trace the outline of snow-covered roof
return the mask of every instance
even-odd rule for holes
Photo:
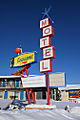
[[[80,84],[73,84],[75,85],[71,84],[69,85],[68,85],[65,87],[59,87],[59,90],[71,90],[76,89],[80,89]]]
[[[21,76],[18,76],[13,75],[9,76],[0,76],[0,78],[21,78]],[[34,77],[39,76],[41,75],[29,75],[28,77]],[[26,75],[23,77],[27,77]]]
[[[0,78],[22,78],[19,76],[0,76]]]

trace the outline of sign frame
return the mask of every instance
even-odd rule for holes
[[[51,40],[50,36],[46,36],[48,37],[40,38],[40,49],[42,50],[44,48],[52,46],[51,45]],[[48,45],[41,46],[41,41],[45,39],[47,39],[48,43]]]
[[[23,53],[17,56],[12,58],[10,61],[10,67],[12,68],[16,68],[24,66],[38,62],[37,61],[37,53],[36,52],[32,52],[28,53],[24,52],[26,53]],[[34,61],[27,63],[22,64],[24,65],[18,65],[14,66],[14,59],[23,55],[32,54],[30,53],[34,53]]]
[[[66,85],[66,73],[64,72],[57,72],[55,73],[51,73],[49,76],[50,81],[50,85],[48,86],[53,87],[65,87]],[[58,78],[58,85],[54,85],[54,84],[57,84],[55,83],[57,80]],[[52,80],[53,79],[53,86],[52,84],[51,86]],[[60,86],[60,83],[59,82],[63,81],[61,82],[63,82]],[[61,78],[60,76],[61,74]],[[56,75],[56,79],[55,77]],[[63,78],[64,78],[64,79],[63,80]],[[60,79],[61,79],[61,80],[60,81]],[[62,86],[62,84],[63,84],[63,85]]]
[[[43,28],[43,33],[42,32],[43,36],[43,37],[52,36],[54,36],[54,32],[53,27],[51,24],[50,26]],[[45,29],[46,30],[49,29],[51,31],[48,33],[44,34],[45,33]]]
[[[54,58],[55,60],[55,50],[54,46],[52,46],[50,47],[44,48],[43,51],[43,59],[45,59]],[[52,48],[52,53],[53,51],[52,56],[46,57],[44,57],[44,53],[45,49],[50,49],[48,48]]]
[[[41,30],[46,27],[50,25],[50,21],[48,17],[47,18],[40,20],[40,28]],[[47,25],[41,26],[41,23],[46,21],[47,23]]]
[[[69,99],[72,98],[70,99],[75,98],[80,98],[80,89],[76,89],[74,90],[68,90],[69,94]],[[72,92],[72,93],[71,94],[71,92]]]
[[[45,75],[39,75],[39,76],[30,76],[26,78],[21,78],[22,81],[22,84],[24,84],[23,86],[23,88],[41,88],[42,87],[46,88],[47,87],[47,84],[46,84],[46,76]],[[36,86],[33,83],[37,81],[39,81],[37,82]],[[26,84],[25,83],[26,82]],[[39,83],[39,82],[41,82]],[[26,85],[27,84],[27,86]],[[40,84],[41,83],[41,84]],[[30,86],[29,86],[30,85]],[[42,86],[43,85],[43,86]]]
[[[44,59],[46,60],[41,60],[39,63],[39,69],[40,73],[48,72],[52,72],[52,60],[50,59]],[[40,62],[45,61],[46,61],[49,60],[50,62],[50,70],[40,71]]]

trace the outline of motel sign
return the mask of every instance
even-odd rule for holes
[[[55,47],[53,46],[51,46],[51,37],[54,36],[53,26],[50,25],[50,23],[49,18],[46,18],[40,21],[40,28],[42,31],[43,38],[40,39],[40,49],[44,50],[43,51],[43,60],[41,60],[39,66],[41,74],[42,73],[46,72],[47,80],[47,104],[50,105],[50,98],[49,83],[49,72],[52,72],[52,59],[51,61],[52,58],[55,59]]]
[[[44,59],[46,60],[41,60],[40,63],[40,72],[51,72],[52,70],[52,63],[50,59],[53,58],[55,58],[55,50],[54,46],[51,46],[51,36],[54,36],[53,26],[50,25],[50,23],[49,18],[46,18],[40,21],[40,29],[42,30],[43,34],[43,38],[40,39],[40,49],[44,50],[43,51],[43,59]]]

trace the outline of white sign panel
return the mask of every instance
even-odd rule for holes
[[[42,48],[51,46],[51,39],[48,35],[48,37],[42,38],[40,40],[40,49],[42,49]]]
[[[22,82],[23,88],[33,88],[42,87],[46,87],[46,80],[45,75],[40,75],[42,76],[36,76],[24,78],[21,78]]]
[[[52,47],[48,47],[43,49],[43,59],[51,58],[55,58],[55,53],[53,45]]]
[[[64,72],[62,73],[56,73],[50,74],[50,87],[65,86],[65,73]]]
[[[52,36],[54,35],[53,31],[53,27],[51,26],[47,26],[49,27],[43,28],[43,37],[51,35],[49,36]]]
[[[40,21],[40,29],[42,29],[42,28],[50,25],[50,23],[49,18],[46,18]]]
[[[40,63],[40,72],[48,72],[52,71],[52,63],[51,59],[47,59],[45,60],[41,60]]]

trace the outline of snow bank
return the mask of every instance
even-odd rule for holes
[[[10,103],[12,103],[13,100],[0,100],[0,108],[3,109],[7,107]]]
[[[31,106],[46,108],[47,106],[47,108],[49,107],[50,108],[54,106],[55,104],[56,108],[57,109],[49,110],[38,110],[34,109],[28,110],[22,109],[24,110],[14,110],[16,109],[12,110],[0,110],[0,120],[6,120],[4,119],[9,120],[80,120],[80,104],[76,103],[76,104],[68,102],[61,102],[51,101],[51,105],[46,105],[47,101],[42,100],[40,101],[40,100],[35,102],[37,103],[36,105],[32,104],[30,105],[26,105],[28,103],[25,101],[26,102],[22,101],[23,102],[19,101],[22,103],[27,106],[28,107],[33,107]],[[6,107],[6,105],[8,105],[10,101],[6,101],[2,100],[4,101],[0,101],[0,106],[2,106]],[[64,109],[64,107],[67,105],[69,105],[70,109],[70,111],[69,112]]]
[[[80,115],[80,107],[73,107],[70,111],[70,113],[72,113],[76,115]]]

